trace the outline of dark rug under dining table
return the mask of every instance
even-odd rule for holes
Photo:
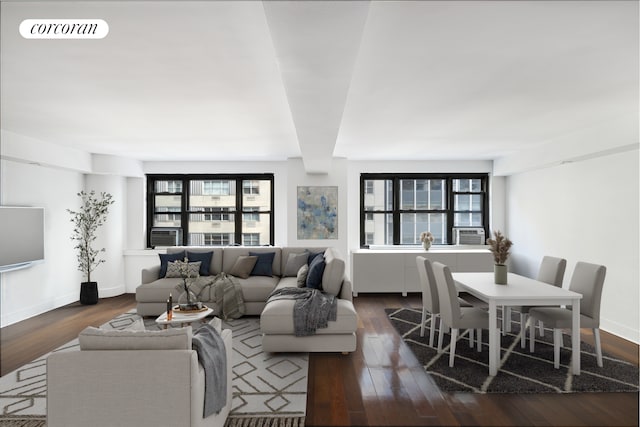
[[[420,336],[421,309],[403,308],[386,308],[386,312],[391,323],[428,373],[443,392],[494,393],[566,393],[589,392],[639,392],[639,371],[638,366],[607,354],[603,352],[604,366],[598,368],[594,346],[581,342],[581,375],[573,375],[570,368],[571,356],[570,335],[563,334],[564,343],[560,353],[560,369],[553,369],[553,332],[546,328],[544,337],[540,337],[536,326],[535,351],[530,354],[528,336],[525,349],[520,348],[520,313],[512,310],[511,332],[501,335],[500,368],[496,376],[489,376],[488,363],[488,332],[484,330],[482,336],[482,347],[479,353],[475,346],[471,348],[468,341],[468,331],[461,331],[457,342],[454,368],[449,368],[449,350],[450,334],[444,334],[442,354],[437,352],[438,327],[436,326],[434,348],[428,345],[431,323],[427,320],[424,337]]]

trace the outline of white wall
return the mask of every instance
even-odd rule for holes
[[[97,196],[103,192],[111,194],[113,198],[113,203],[109,208],[108,216],[103,226],[98,229],[96,235],[95,248],[105,248],[105,252],[98,255],[105,262],[98,265],[91,275],[91,279],[98,283],[99,298],[116,296],[125,292],[124,268],[124,260],[123,251],[126,242],[127,220],[127,187],[126,178],[120,176],[87,174],[85,178],[84,187],[86,192],[95,191]]]
[[[2,205],[41,206],[45,208],[45,260],[26,269],[0,274],[1,312],[0,325],[5,326],[78,300],[82,275],[77,269],[76,256],[74,249],[74,243],[70,238],[73,229],[67,209],[78,205],[77,192],[83,189],[83,174],[78,172],[6,160],[0,160],[2,191]]]
[[[601,313],[601,328],[635,342],[640,343],[639,289],[639,161],[637,148],[633,151],[629,151],[507,176],[507,235],[514,242],[510,267],[513,271],[532,277],[536,275],[540,260],[545,255],[558,256],[568,259],[564,282],[567,287],[576,261],[582,261],[606,265],[607,273],[603,293]]]

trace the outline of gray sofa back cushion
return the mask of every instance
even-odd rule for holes
[[[322,278],[322,289],[326,292],[338,297],[341,289],[345,271],[345,263],[337,250],[333,248],[327,248],[324,254],[325,262],[325,267]]]
[[[192,328],[189,326],[182,328],[171,328],[166,330],[154,331],[126,330],[108,330],[91,327],[85,328],[79,335],[79,339],[80,349],[85,351],[90,350],[192,350]]]
[[[222,247],[168,247],[167,250],[167,254],[174,253],[182,251],[197,252],[213,252],[213,254],[209,270],[210,275],[216,275],[223,271],[222,267],[223,263],[223,251],[224,251]]]

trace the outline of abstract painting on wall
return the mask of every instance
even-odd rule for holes
[[[337,215],[338,203],[338,187],[334,186],[297,186],[297,239],[338,239],[338,219]]]

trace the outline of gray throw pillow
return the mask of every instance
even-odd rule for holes
[[[291,277],[296,276],[298,272],[303,265],[307,265],[307,261],[309,256],[309,252],[304,252],[302,253],[290,253],[287,260],[284,271],[283,277]]]
[[[172,261],[173,262],[168,262],[167,267],[166,278],[182,278],[182,275],[179,269],[180,262]],[[199,274],[201,263],[200,261],[196,262],[189,262],[187,267],[188,277],[192,278],[200,276]]]
[[[245,279],[249,277],[254,267],[257,262],[258,258],[257,256],[239,256],[228,274]]]
[[[297,275],[297,285],[299,288],[306,287],[306,282],[309,268],[307,264],[305,264],[298,270]]]

